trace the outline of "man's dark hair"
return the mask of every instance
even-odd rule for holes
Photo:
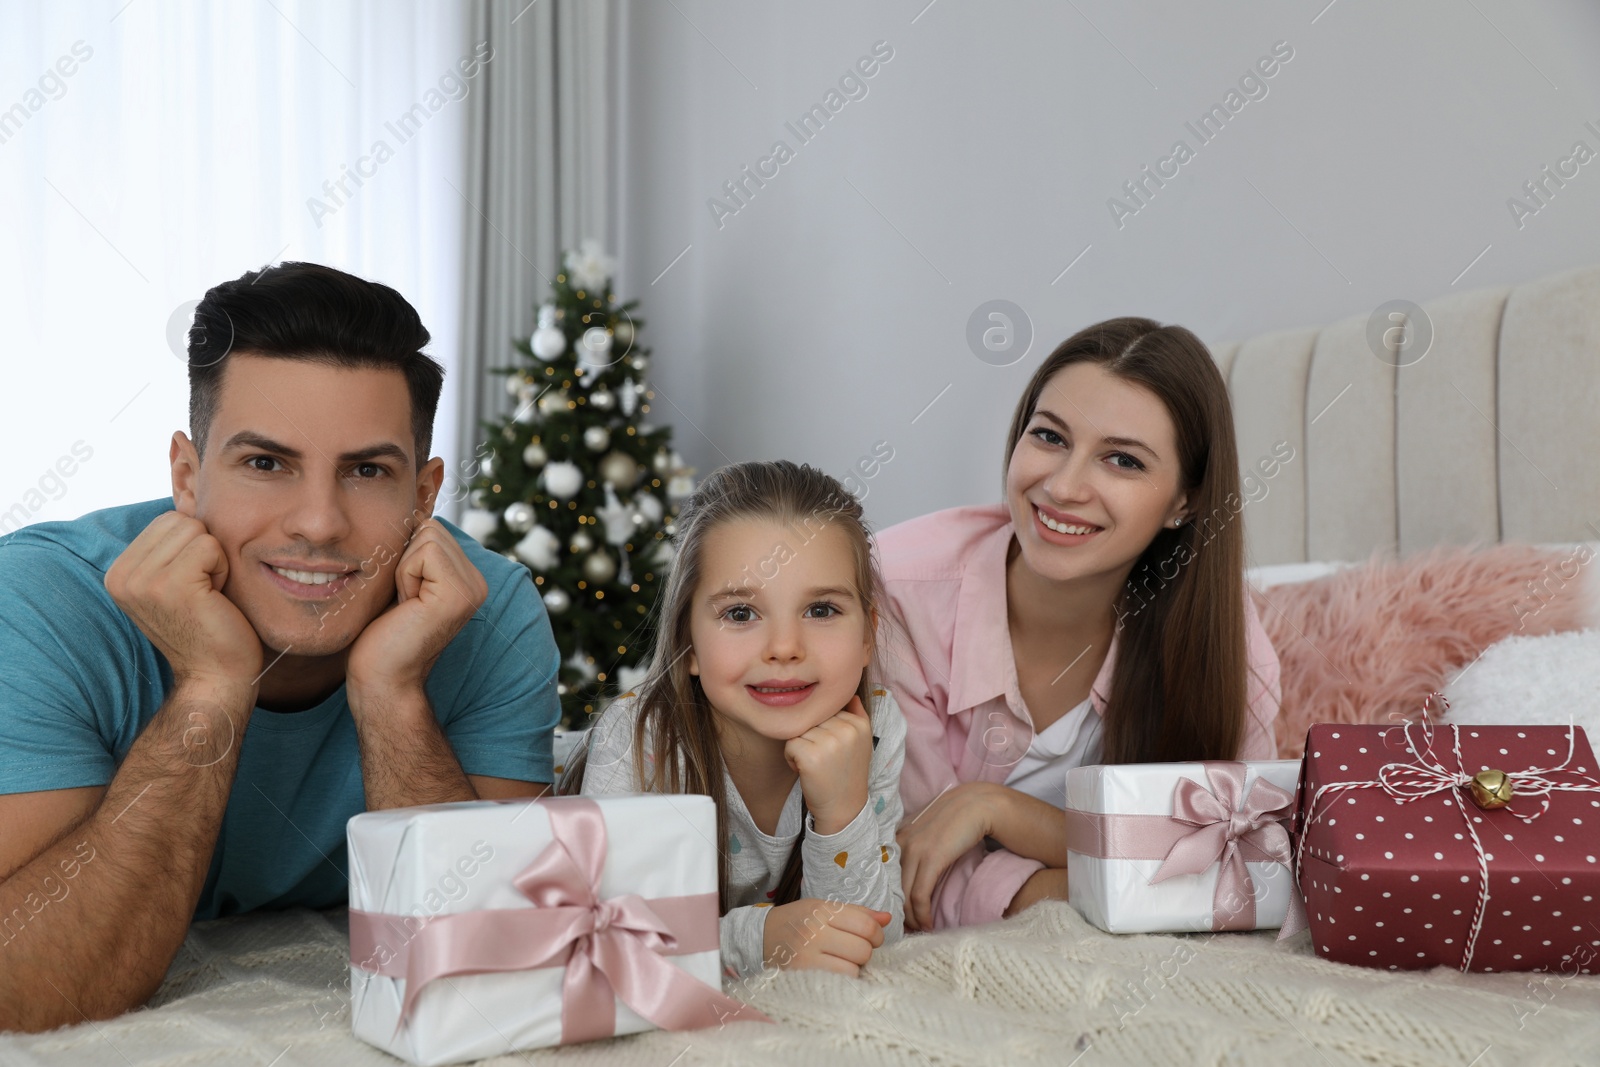
[[[445,373],[441,365],[420,351],[431,340],[416,311],[395,289],[322,265],[304,262],[287,262],[248,273],[210,289],[196,307],[189,335],[190,435],[202,456],[221,393],[222,376],[230,353],[314,362],[338,367],[394,369],[405,374],[411,405],[411,422],[418,470],[429,459],[433,423]]]

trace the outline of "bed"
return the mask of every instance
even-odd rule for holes
[[[1390,973],[1317,960],[1305,934],[1278,942],[1272,933],[1108,936],[1089,926],[1065,904],[1044,904],[996,926],[916,936],[878,955],[859,982],[815,973],[780,973],[750,998],[777,1022],[682,1034],[654,1033],[566,1049],[512,1054],[488,1062],[633,1064],[663,1067],[692,1063],[963,1064],[1439,1064],[1475,1066],[1600,1063],[1600,978],[1547,974],[1463,975],[1448,969]],[[1368,343],[1368,317],[1214,346],[1234,397],[1242,463],[1247,469],[1285,443],[1295,452],[1243,509],[1249,553],[1263,584],[1315,576],[1337,562],[1446,544],[1587,541],[1600,533],[1600,267],[1512,287],[1453,295],[1406,312],[1395,325],[1432,331],[1431,347],[1421,360],[1381,359]],[[195,926],[160,991],[144,1011],[41,1035],[0,1036],[0,1063],[26,1065],[386,1064],[398,1062],[350,1036],[345,913],[297,911],[224,920]]]

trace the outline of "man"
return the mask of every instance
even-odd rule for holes
[[[0,540],[0,1029],[38,1030],[118,1014],[141,1004],[157,989],[191,922],[268,907],[337,905],[347,893],[345,821],[365,809],[543,794],[552,778],[551,735],[559,713],[555,682],[559,659],[547,618],[526,571],[431,515],[443,478],[443,460],[428,456],[443,370],[420,351],[430,340],[414,309],[394,290],[316,264],[284,263],[212,288],[198,307],[189,345],[190,433],[174,432],[169,452],[173,497],[26,528]]]

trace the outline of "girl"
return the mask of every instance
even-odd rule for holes
[[[663,595],[656,649],[644,683],[604,712],[592,729],[581,782],[584,794],[651,791],[710,795],[717,803],[721,860],[721,944],[725,969],[731,977],[750,976],[766,966],[821,968],[855,976],[877,948],[902,936],[902,892],[895,829],[902,812],[897,783],[904,758],[905,723],[892,698],[867,680],[874,653],[879,583],[860,506],[834,479],[808,466],[773,461],[726,466],[705,480],[677,520],[678,554]]]
[[[888,600],[915,650],[885,662],[886,680],[904,706],[909,728],[902,798],[915,817],[901,832],[907,927],[923,929],[996,920],[1043,898],[1065,899],[1064,775],[1073,766],[1102,763],[1273,758],[1278,699],[1278,661],[1245,589],[1238,460],[1226,386],[1203,344],[1187,329],[1126,317],[1093,325],[1060,345],[1034,373],[1015,411],[1007,443],[1003,506],[956,508],[900,524],[879,537]]]

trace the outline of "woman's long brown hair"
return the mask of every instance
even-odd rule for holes
[[[795,555],[826,528],[843,532],[852,550],[855,590],[871,638],[881,588],[861,504],[832,477],[810,466],[779,461],[741,463],[720,468],[705,479],[676,519],[676,558],[657,604],[656,643],[646,678],[638,689],[634,742],[634,776],[645,792],[706,795],[714,799],[717,815],[720,893],[723,913],[729,910],[729,864],[725,764],[715,716],[697,677],[689,673],[690,625],[695,595],[704,571],[704,546],[710,532],[728,522],[751,519],[776,521],[790,532],[783,545]],[[798,900],[802,879],[801,842],[797,839],[774,897],[775,905]],[[871,710],[869,671],[863,671],[857,690],[864,709]],[[582,775],[581,762],[564,776],[563,791]],[[774,559],[788,559],[775,551]]]
[[[1173,421],[1190,515],[1180,528],[1163,527],[1136,562],[1116,603],[1118,646],[1104,724],[1103,763],[1235,760],[1244,737],[1248,669],[1244,595],[1244,555],[1237,447],[1227,387],[1203,343],[1188,329],[1127,316],[1090,326],[1059,345],[1035,372],[1015,410],[1006,445],[1006,466],[1028,426],[1048,380],[1074,363],[1091,363],[1158,396]]]

